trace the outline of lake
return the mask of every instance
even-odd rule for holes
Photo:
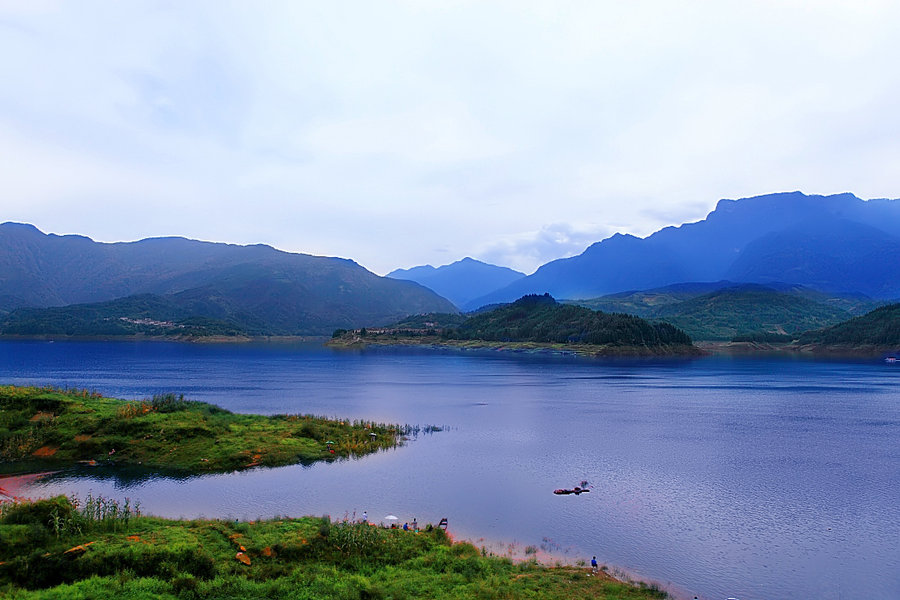
[[[900,366],[871,361],[712,357],[688,360],[594,360],[555,356],[378,349],[364,352],[332,351],[317,345],[58,342],[0,342],[0,383],[81,387],[130,400],[170,391],[246,413],[301,413],[445,427],[445,431],[416,437],[403,447],[358,459],[176,480],[123,471],[71,470],[32,484],[29,494],[89,493],[139,500],[144,511],[165,516],[242,518],[328,514],[338,519],[367,511],[374,522],[389,514],[424,523],[449,518],[451,534],[499,552],[533,546],[563,562],[591,558],[666,587],[679,597],[761,599],[798,598],[900,599]],[[551,490],[577,485],[582,479],[592,483],[590,494],[556,497]]]

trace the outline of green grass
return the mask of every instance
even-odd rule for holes
[[[207,403],[187,401],[170,393],[142,401],[124,401],[85,391],[27,387],[0,386],[0,462],[46,468],[83,461],[96,464],[140,465],[148,469],[171,470],[190,473],[230,471],[259,465],[274,466],[361,455],[398,445],[409,430],[406,426],[344,421],[306,415],[284,415],[268,416],[237,414]]]
[[[612,600],[662,598],[666,595],[652,586],[624,584],[601,573],[591,578],[585,568],[569,567],[548,568],[531,561],[516,564],[505,558],[487,556],[469,543],[453,543],[442,530],[428,526],[419,533],[314,517],[246,522],[204,520],[176,521],[138,515],[136,511],[117,510],[115,518],[101,519],[63,496],[47,500],[4,506],[0,515],[0,597],[24,599],[49,598],[205,598],[390,599],[539,598],[553,600],[579,597]]]

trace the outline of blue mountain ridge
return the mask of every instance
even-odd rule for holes
[[[430,265],[419,266],[408,269],[398,269],[387,274],[389,278],[414,281],[430,289],[452,302],[457,306],[462,306],[473,299],[510,284],[519,279],[524,278],[525,274],[506,267],[500,267],[467,257],[453,263],[436,268]]]
[[[829,292],[860,293],[876,298],[892,298],[900,295],[900,200],[863,200],[850,193],[825,196],[786,192],[733,200],[723,199],[704,220],[675,227],[667,227],[645,238],[620,233],[589,246],[581,255],[546,263],[533,274],[469,302],[461,308],[471,311],[485,304],[509,302],[524,295],[549,293],[557,298],[584,299],[625,291],[655,288],[683,282],[710,282],[725,280],[741,283],[761,283],[780,282],[798,284]]]
[[[235,320],[271,334],[295,335],[330,334],[334,329],[388,323],[412,314],[427,312],[456,312],[452,303],[419,284],[376,276],[352,260],[284,252],[263,244],[245,246],[168,237],[117,243],[100,243],[82,236],[45,234],[29,224],[4,223],[0,225],[0,314],[23,307],[44,308],[107,302],[147,294],[155,297],[154,304],[191,315]]]

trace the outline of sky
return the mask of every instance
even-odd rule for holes
[[[897,41],[899,2],[767,1],[412,1],[91,1],[0,1],[0,221],[30,222],[46,233],[76,233],[107,242],[173,235],[233,243],[266,243],[282,250],[351,258],[378,274],[421,264],[443,265],[467,256],[529,272],[550,260],[576,254],[616,232],[645,236],[663,227],[702,219],[721,200],[797,189],[809,194],[852,192],[863,198],[900,197],[900,45]]]

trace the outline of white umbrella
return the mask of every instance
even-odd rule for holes
[[[399,520],[399,518],[393,515],[387,515],[384,520],[395,521]]]

